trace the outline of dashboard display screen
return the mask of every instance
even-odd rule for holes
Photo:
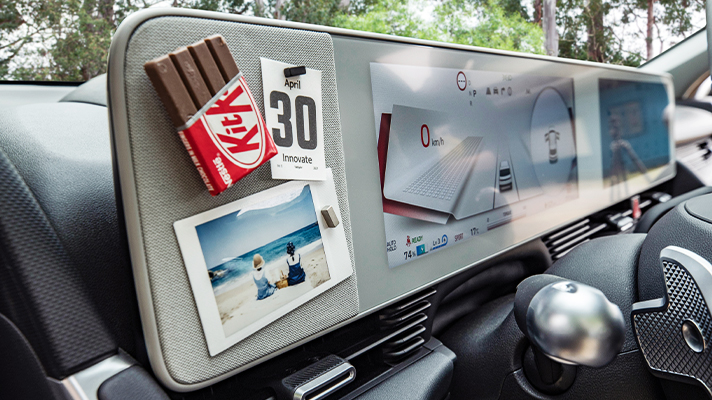
[[[625,184],[629,179],[642,176],[649,184],[654,178],[649,171],[670,163],[669,131],[667,114],[669,109],[669,101],[665,86],[661,83],[606,79],[599,79],[599,92],[601,127],[601,150],[604,184],[614,190],[625,191]]]
[[[388,259],[391,268],[451,246],[524,217],[578,198],[577,146],[575,133],[573,79],[514,73],[398,65],[372,62],[370,66]]]

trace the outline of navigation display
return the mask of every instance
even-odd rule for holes
[[[670,104],[665,86],[660,83],[605,79],[599,79],[599,94],[601,122],[601,153],[603,169],[603,177],[606,187],[610,187],[622,196],[630,195],[626,184],[629,179],[642,176],[649,184],[656,178],[653,169],[667,165],[671,158],[669,142],[668,110]]]
[[[574,128],[573,79],[499,72],[408,66],[371,62],[370,66],[389,267],[395,267],[499,227],[519,218],[553,207],[578,197],[577,153]]]

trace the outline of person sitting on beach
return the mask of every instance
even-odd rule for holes
[[[301,265],[301,256],[302,255],[298,254],[298,258],[295,258],[295,246],[292,241],[287,244],[287,251],[289,255],[287,259],[287,263],[289,268],[288,281],[288,285],[291,286],[296,285],[305,281],[306,275]]]
[[[269,282],[263,269],[265,262],[260,254],[255,254],[253,258],[253,279],[257,288],[257,300],[261,300],[266,298],[274,294],[277,289],[275,285]]]

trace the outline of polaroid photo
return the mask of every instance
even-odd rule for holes
[[[198,309],[210,355],[214,356],[334,286],[351,275],[352,269],[343,224],[331,229],[326,226],[319,210],[328,204],[340,215],[331,171],[327,169],[327,180],[320,182],[293,181],[174,223],[176,233]]]

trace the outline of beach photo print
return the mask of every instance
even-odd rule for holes
[[[327,228],[321,223],[316,200],[318,187],[329,188],[323,183],[310,184],[291,182],[216,209],[175,223],[174,225],[198,307],[211,356],[244,338],[308,301],[350,275],[350,261],[347,250],[345,254],[337,254],[347,248],[340,245],[339,236],[343,236],[343,229]]]
[[[315,213],[311,191],[308,185],[251,207],[248,207],[196,226],[197,233],[204,256],[225,335],[229,336],[274,310],[298,298],[331,279],[323,247],[323,242]]]

